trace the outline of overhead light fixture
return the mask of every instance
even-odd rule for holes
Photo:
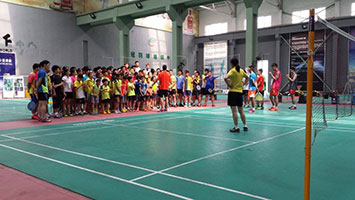
[[[90,17],[93,19],[96,19],[96,17],[95,13],[90,13]]]
[[[308,29],[308,25],[306,24],[302,24],[302,29]]]
[[[143,6],[141,2],[139,1],[135,3],[137,8],[139,9],[143,9]]]

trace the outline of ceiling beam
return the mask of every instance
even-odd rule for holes
[[[182,6],[186,8],[191,8],[203,5],[219,2],[223,2],[225,0],[168,0],[170,1],[164,0],[139,0],[117,5],[112,7],[91,12],[83,14],[77,15],[77,25],[86,25],[94,23],[99,25],[101,21],[105,21],[110,20],[117,17],[129,17],[134,19],[144,17],[150,16],[158,14],[165,13],[167,6]],[[136,5],[139,1],[143,6],[140,10]],[[95,17],[92,17],[93,15],[94,13]]]

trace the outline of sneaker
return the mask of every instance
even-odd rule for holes
[[[64,117],[68,117],[68,114],[64,114]]]
[[[41,119],[41,122],[47,122],[45,123],[53,122],[47,118],[43,119]]]
[[[255,111],[252,107],[248,112],[249,113],[255,113]]]
[[[298,108],[296,106],[292,106],[288,108],[292,110],[294,110]]]
[[[63,117],[57,113],[54,115],[54,118],[59,119]]]
[[[202,107],[207,107],[207,104],[203,104]]]
[[[256,107],[256,110],[262,110],[262,107]]]
[[[214,104],[212,104],[212,107],[216,107],[216,105]]]
[[[243,131],[247,132],[248,131],[248,127],[246,126],[244,126]]]
[[[272,111],[273,111],[275,107],[272,107],[267,110]]]
[[[102,113],[105,115],[108,113],[105,111]]]
[[[189,106],[186,105],[183,107],[187,108]]]
[[[107,114],[111,114],[111,111],[109,110],[108,109]]]
[[[270,111],[278,111],[278,108],[277,107],[273,107]]]
[[[33,115],[32,118],[34,120],[38,120],[38,115]]]
[[[68,115],[71,117],[73,117],[73,114],[71,113]]]
[[[234,126],[234,128],[230,129],[230,132],[235,132],[240,133],[240,129],[238,127],[237,130]]]

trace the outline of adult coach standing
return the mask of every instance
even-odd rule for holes
[[[159,88],[158,95],[160,98],[160,104],[161,108],[160,112],[166,112],[168,107],[168,102],[169,92],[168,92],[171,79],[169,72],[167,72],[167,66],[165,65],[163,65],[163,71],[159,73],[158,77],[156,81],[156,82],[159,81]],[[165,101],[163,100],[165,97]],[[164,108],[165,106],[165,110]]]
[[[248,76],[243,69],[240,68],[238,59],[234,58],[233,57],[230,61],[230,63],[232,68],[224,79],[229,89],[228,96],[228,104],[231,108],[232,113],[234,122],[234,127],[229,131],[232,132],[240,132],[240,130],[238,126],[238,118],[237,107],[243,123],[244,125],[243,131],[248,131],[248,127],[247,127],[245,114],[243,110],[243,78],[246,78],[245,79],[244,83],[248,83],[249,76],[248,78]]]

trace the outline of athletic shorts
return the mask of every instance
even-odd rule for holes
[[[228,95],[228,106],[233,106],[242,107],[243,105],[243,93],[235,92],[229,92]]]
[[[187,90],[185,90],[185,96],[191,96],[191,91]]]
[[[270,95],[273,96],[278,96],[279,92],[277,89],[271,89],[270,91]]]
[[[195,89],[194,91],[193,89],[193,94],[191,95],[195,96],[199,96],[201,94],[201,90],[199,90]]]
[[[176,89],[171,90],[170,93],[169,91],[170,95],[175,95],[176,93]]]
[[[121,96],[120,99],[121,103],[126,103],[127,101],[127,96]]]
[[[209,95],[208,90],[207,92],[206,88],[202,88],[201,90],[201,94],[204,95]]]
[[[292,96],[293,95],[296,93],[296,90],[294,89],[290,89],[289,92]]]
[[[74,96],[73,92],[65,92],[66,95],[66,99],[73,99],[74,97]]]
[[[249,90],[243,90],[243,94],[244,96],[248,96],[248,94]]]
[[[48,93],[46,93],[38,92],[38,100],[41,101],[48,101],[49,97]]]
[[[266,91],[259,91],[264,97],[264,92]]]
[[[205,89],[207,90],[203,90],[205,91],[205,95],[214,95],[214,90],[212,89],[208,90],[210,89]]]
[[[86,98],[87,102],[91,102],[91,94],[86,94]]]
[[[30,94],[31,100],[32,101],[37,104],[38,102],[38,100],[35,94]]]
[[[168,90],[160,90],[158,91],[158,95],[160,98],[164,97],[168,97]]]
[[[114,95],[115,98],[121,98],[121,95]]]
[[[54,108],[56,109],[61,107],[63,103],[63,94],[56,94],[56,96],[52,98],[53,100],[53,108]]]
[[[177,93],[179,94],[183,94],[183,89],[177,89]]]
[[[98,104],[99,102],[99,97],[97,96],[91,96],[91,103],[94,104]]]
[[[128,96],[128,100],[131,101],[135,101],[137,99],[136,96]]]
[[[111,100],[110,102],[110,99],[106,99],[102,100],[102,103],[105,104],[110,104]]]
[[[249,91],[248,92],[248,97],[251,98],[255,98],[256,94],[256,90],[251,90]]]
[[[140,95],[138,97],[138,101],[142,101],[141,102],[145,100],[145,97]]]
[[[79,98],[81,99],[76,99],[76,103],[79,104],[84,104],[85,102],[85,98]]]

